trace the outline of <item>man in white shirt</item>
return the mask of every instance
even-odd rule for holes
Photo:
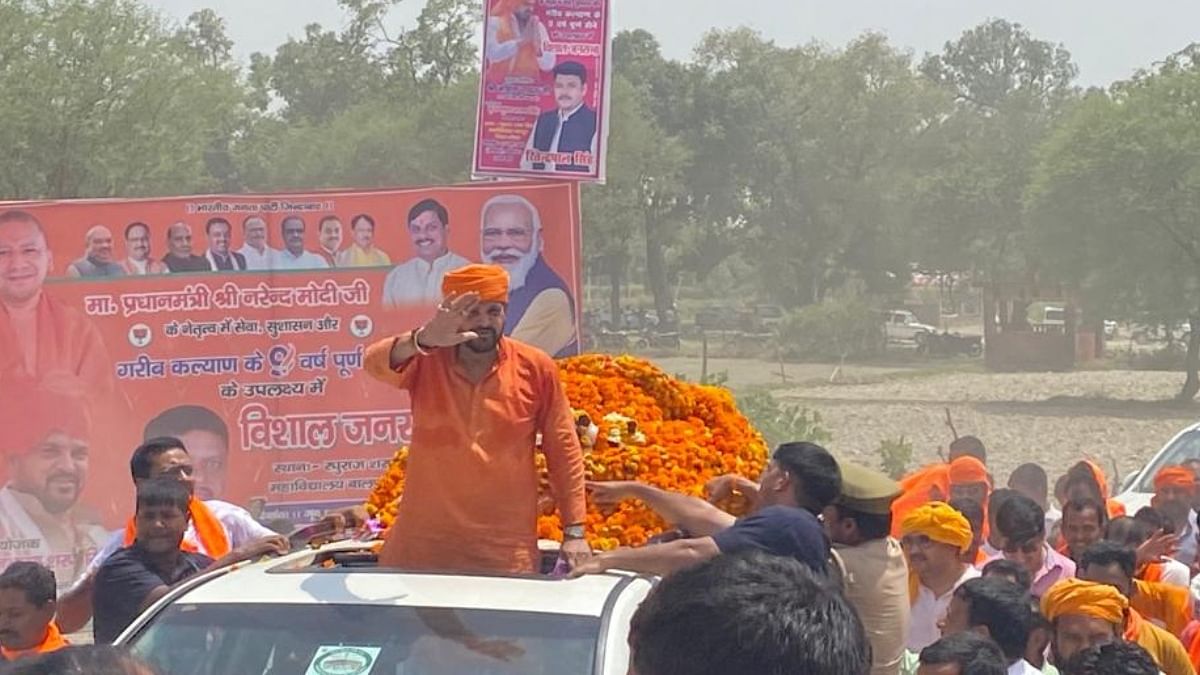
[[[314,253],[304,250],[304,239],[306,224],[302,217],[293,215],[285,217],[281,223],[281,227],[285,248],[276,255],[274,259],[275,264],[274,269],[281,270],[296,270],[327,269],[329,266],[325,259]]]
[[[441,285],[442,279],[447,272],[470,264],[470,260],[449,251],[447,237],[450,220],[448,212],[444,206],[434,199],[425,199],[411,208],[408,214],[408,232],[417,256],[396,266],[388,275],[384,283],[383,300],[385,308],[393,309],[401,306],[419,304],[436,304],[442,298]]]
[[[1033,618],[1030,606],[1031,598],[1027,592],[1008,580],[993,577],[971,579],[959,586],[954,592],[945,617],[939,625],[943,636],[969,631],[977,632],[991,639],[1000,647],[1006,658],[1008,675],[1040,675],[1040,671],[1024,659],[1025,649],[1032,628]]]
[[[901,544],[908,559],[910,570],[917,576],[918,588],[911,609],[907,649],[916,654],[940,638],[939,623],[945,615],[954,592],[962,583],[979,576],[980,572],[963,559],[964,552],[970,548],[973,538],[970,524],[962,514],[943,502],[931,502],[912,510],[904,519],[901,526]]]
[[[244,245],[237,251],[244,257],[247,270],[269,270],[273,268],[275,258],[279,252],[268,245],[268,226],[266,221],[262,216],[253,215],[245,218],[243,222],[243,233]]]
[[[206,541],[197,531],[196,513],[190,518],[183,545],[206,555],[220,557],[223,553],[211,549],[221,545],[229,549],[236,549],[254,541],[266,539],[274,540],[286,550],[288,546],[287,540],[254,520],[246,510],[229,503],[213,500],[200,502],[193,497],[193,510],[201,509],[204,518],[218,521],[225,537],[223,542]],[[63,632],[76,632],[90,619],[95,576],[107,558],[132,542],[128,525],[125,529],[114,532],[88,565],[86,570],[67,591],[60,596],[58,604],[58,623]],[[191,458],[182,442],[174,438],[164,437],[149,440],[134,451],[130,464],[134,482],[161,477],[173,477],[185,483],[192,493],[195,488],[195,469]]]

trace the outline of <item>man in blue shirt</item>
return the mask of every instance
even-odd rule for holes
[[[840,496],[841,474],[836,460],[821,446],[807,442],[783,443],[775,451],[756,488],[745,487],[741,492],[754,503],[751,515],[738,519],[699,498],[669,492],[637,482],[609,482],[588,484],[596,503],[614,503],[627,499],[639,499],[670,523],[685,531],[688,537],[659,545],[615,550],[596,556],[573,571],[574,576],[618,569],[642,573],[665,575],[722,554],[756,551],[794,558],[818,573],[825,573],[830,553],[829,542],[816,515]]]
[[[272,553],[284,553],[276,539],[263,539],[233,551],[215,561],[207,555],[180,549],[188,524],[191,493],[184,483],[174,478],[162,477],[137,482],[137,499],[134,520],[136,535],[133,545],[118,551],[108,558],[97,573],[93,599],[94,639],[97,644],[110,644],[144,611],[167,594],[173,586],[197,574]]]

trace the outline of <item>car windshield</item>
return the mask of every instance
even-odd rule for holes
[[[1166,450],[1161,453],[1160,457],[1143,471],[1134,490],[1138,492],[1150,493],[1154,492],[1153,479],[1159,470],[1166,466],[1181,464],[1191,459],[1200,459],[1200,430],[1193,430],[1184,433],[1174,440]]]
[[[313,673],[370,673],[396,675],[527,675],[592,672],[600,621],[592,617],[492,610],[436,609],[389,606],[316,604],[185,604],[172,605],[129,641],[132,650],[165,673],[177,675],[306,675]]]

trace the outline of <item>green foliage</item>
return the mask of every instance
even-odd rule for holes
[[[882,470],[892,478],[898,480],[906,474],[913,457],[914,451],[912,442],[902,435],[896,438],[886,438],[881,441],[878,451]]]
[[[878,311],[863,300],[856,298],[839,298],[812,305],[790,312],[780,330],[779,347],[784,358],[799,360],[832,360],[870,356],[880,352],[884,344],[882,319]]]
[[[797,441],[808,441],[824,445],[828,444],[832,439],[832,433],[822,426],[823,420],[818,412],[798,405],[781,402],[768,391],[758,390],[736,397],[739,409],[764,438],[769,448],[773,448],[782,443]]]

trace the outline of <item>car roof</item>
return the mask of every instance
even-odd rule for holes
[[[634,575],[618,573],[585,576],[577,579],[559,579],[543,576],[480,576],[410,572],[378,567],[370,562],[363,564],[338,564],[333,557],[371,556],[370,547],[361,543],[343,542],[262,562],[235,567],[225,572],[201,576],[172,598],[174,604],[331,604],[399,606],[518,611],[581,616],[602,617],[611,596],[616,596],[636,579]]]

